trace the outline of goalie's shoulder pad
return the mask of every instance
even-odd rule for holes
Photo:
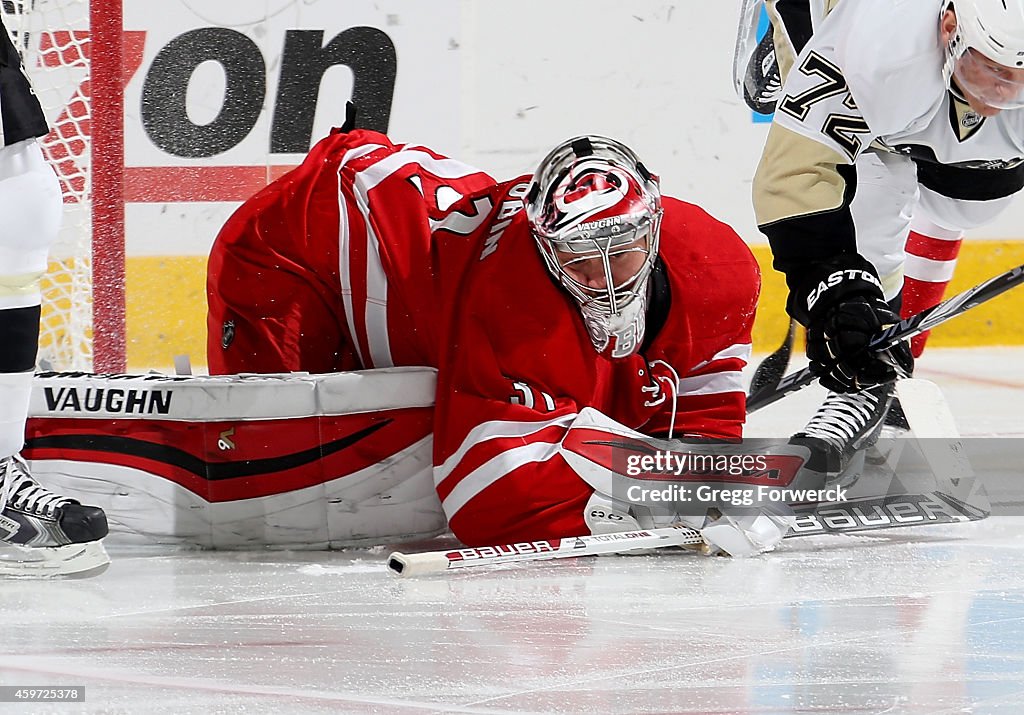
[[[320,375],[294,373],[267,375],[181,376],[157,375],[96,375],[77,373],[41,373],[35,377],[29,415],[37,417],[133,418],[203,421],[284,418],[298,416],[349,414],[403,408],[432,406],[434,399],[437,372],[429,368],[391,368]]]

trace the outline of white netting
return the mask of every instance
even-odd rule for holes
[[[42,368],[90,371],[92,367],[92,303],[91,280],[92,231],[91,220],[90,129],[91,118],[89,84],[89,0],[1,0],[0,5],[4,21],[24,59],[24,63],[51,127],[51,132],[43,141],[44,149],[58,173],[64,196],[64,219],[57,243],[51,251],[49,270],[43,281],[43,317],[41,323],[39,363]]]

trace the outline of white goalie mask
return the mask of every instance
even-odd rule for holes
[[[971,95],[995,110],[1024,108],[1024,2],[1020,0],[955,0],[944,5],[940,18],[950,8],[956,16],[956,27],[946,44],[943,74],[951,90],[963,99],[962,93]]]
[[[599,136],[582,136],[565,141],[553,149],[536,169],[524,201],[527,220],[549,271],[578,303],[590,338],[599,353],[616,359],[638,352],[645,334],[649,279],[658,249],[662,211],[658,178],[649,172],[629,148],[614,140]]]

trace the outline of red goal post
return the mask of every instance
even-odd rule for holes
[[[42,144],[60,179],[64,198],[64,220],[57,243],[51,251],[49,270],[43,281],[43,317],[41,323],[39,366],[43,368],[103,373],[125,372],[126,366],[125,293],[123,46],[123,17],[121,0],[0,0],[0,13],[20,52],[52,130]]]

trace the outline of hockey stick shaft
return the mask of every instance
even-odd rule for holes
[[[626,552],[641,549],[652,549],[676,546],[697,546],[705,543],[698,531],[680,525],[671,527],[597,535],[590,535],[559,539],[524,542],[495,546],[477,547],[409,554],[394,552],[388,557],[387,568],[394,574],[404,576],[443,572],[463,568],[521,562]]]
[[[958,523],[983,519],[989,515],[989,506],[982,487],[972,483],[969,496],[959,499],[945,487],[921,493],[884,494],[845,501],[811,504],[795,507],[796,519],[785,539],[831,533],[852,533],[913,526]],[[701,546],[706,543],[698,531],[677,525],[667,528],[502,545],[407,554],[395,552],[388,557],[387,569],[394,574],[402,577],[446,573],[459,569],[514,563],[628,552],[639,549],[655,549],[676,546]]]
[[[795,319],[790,318],[786,336],[781,346],[763,359],[754,372],[750,385],[751,395],[767,386],[776,384],[782,379],[789,364],[797,326]]]
[[[917,314],[888,327],[872,340],[869,349],[877,351],[887,349],[902,340],[913,337],[1000,295],[1024,282],[1024,264],[1007,271]],[[778,383],[755,391],[747,400],[747,413],[753,412],[775,402],[787,394],[803,388],[812,383],[816,378],[808,367],[782,377]]]

